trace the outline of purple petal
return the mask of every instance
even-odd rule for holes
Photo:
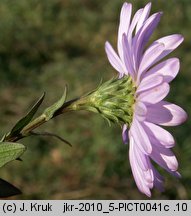
[[[150,69],[146,74],[145,72],[144,78],[148,77],[154,74],[162,75],[165,82],[169,83],[170,82],[175,78],[178,73],[180,67],[180,63],[178,58],[171,58],[169,59],[164,61]]]
[[[143,103],[139,101],[137,101],[135,105],[135,113],[136,117],[138,120],[139,121],[144,121],[146,119],[147,113],[147,109],[144,103]]]
[[[125,34],[123,34],[122,42],[124,57],[124,61],[128,72],[131,76],[133,79],[134,81],[135,75],[135,74],[133,66],[133,61],[132,56],[128,42],[127,38]]]
[[[153,147],[153,150],[150,156],[152,159],[162,167],[168,171],[177,171],[178,167],[178,162],[175,156],[171,150],[160,145],[155,144]]]
[[[143,171],[147,171],[148,169],[148,165],[147,156],[142,153],[139,149],[140,148],[134,148],[134,154],[137,161],[137,163],[139,166]]]
[[[143,8],[142,8],[138,10],[135,14],[129,27],[129,30],[127,36],[128,36],[128,40],[130,43],[131,45],[132,39],[132,35],[134,31],[135,27],[136,26],[138,21],[139,21],[139,19],[143,11]]]
[[[127,37],[129,48],[131,55],[132,63],[134,70],[136,65],[135,63],[133,46],[132,45],[132,40],[133,40],[132,36],[138,21],[140,17],[143,12],[143,8],[142,8],[138,10],[135,14],[129,27],[128,34],[127,32]]]
[[[108,59],[110,63],[120,74],[124,74],[125,72],[123,65],[123,64],[118,56],[108,41],[107,43],[106,41],[105,45],[105,49]]]
[[[174,104],[166,102],[167,101],[162,101],[158,103],[148,106],[147,107],[148,112],[147,113],[146,120],[153,123],[166,126],[174,126],[182,124],[187,118],[187,113],[180,107]]]
[[[124,33],[127,34],[129,28],[131,15],[132,11],[132,4],[130,4],[125,2],[122,7],[120,17],[120,22],[118,32],[118,50],[120,58],[123,59],[123,55],[122,40],[122,36]]]
[[[143,171],[140,167],[137,162],[137,158],[136,157],[134,147],[135,149],[134,141],[132,137],[130,135],[130,140],[129,157],[130,163],[132,171],[135,181],[136,184],[139,190],[143,193],[150,197],[151,195],[150,188],[152,188],[152,185],[149,185],[149,183],[150,182],[152,182],[152,177],[149,178],[149,176],[147,176],[147,173]],[[149,179],[149,181],[149,182],[148,183],[147,179]]]
[[[154,104],[160,102],[162,100],[168,95],[170,88],[168,84],[169,83],[162,83],[161,85],[155,86],[155,87],[148,90],[140,93],[138,96],[138,100],[144,102]]]
[[[136,92],[137,94],[146,90],[148,90],[157,86],[163,82],[163,78],[162,76],[158,76],[158,74],[154,74],[152,75],[151,75],[147,77],[146,77],[143,79],[142,80],[138,87]]]
[[[159,126],[156,125],[152,123],[148,122],[145,121],[143,126],[149,138],[151,143],[161,144],[162,145],[166,147],[166,148],[170,148],[174,146],[175,144],[175,142],[173,136],[167,131]]]
[[[163,192],[164,190],[164,179],[156,169],[155,170],[153,166],[153,173],[155,177],[154,180],[154,185],[159,191]]]
[[[178,34],[173,34],[175,35],[164,36],[166,37],[161,38],[156,41],[158,43],[163,43],[165,45],[165,49],[161,55],[159,56],[157,61],[161,60],[163,58],[174,50],[182,43],[184,39],[182,35]]]
[[[181,35],[175,34],[177,35],[172,35],[164,37],[158,40],[153,42],[150,47],[146,50],[141,61],[139,69],[139,73],[138,74],[140,78],[140,75],[144,73],[148,68],[152,66],[157,62],[159,61],[171,52],[181,44],[183,40],[183,37]],[[152,47],[155,47],[157,43],[162,44],[163,44],[164,48],[161,53],[159,52],[155,53],[157,54],[153,54],[155,57],[156,58],[152,61],[147,62],[147,56],[145,56],[149,49],[153,50],[152,49]],[[152,56],[152,53],[151,54]]]
[[[141,60],[139,68],[137,78],[138,82],[138,84],[141,78],[141,76],[143,76],[147,69],[151,67],[157,60],[158,58],[164,50],[164,45],[161,43],[154,43],[156,44],[152,44],[145,52]]]
[[[151,2],[149,3],[145,6],[141,15],[138,21],[136,28],[136,34],[138,32],[140,28],[141,28],[148,17],[150,13],[151,7]]]
[[[161,192],[164,191],[163,182],[164,184],[164,179],[159,173],[153,166],[150,161],[149,156],[145,155],[140,149],[136,147],[136,143],[134,141],[134,137],[130,136],[130,141],[129,158],[132,171],[136,184],[139,190],[143,193],[150,197],[151,195],[150,188],[151,190],[154,186],[160,190]],[[179,172],[175,171],[168,170],[171,174],[175,175],[179,175],[177,173]]]
[[[124,144],[128,144],[129,139],[128,136],[128,129],[126,124],[124,124],[123,127],[122,133],[122,137]]]
[[[133,45],[135,52],[135,60],[137,63],[137,68],[138,68],[140,60],[144,47],[148,41],[154,30],[157,26],[160,20],[162,13],[155,13],[147,19],[144,25],[135,36],[133,43]]]
[[[140,122],[135,118],[134,119],[130,129],[130,133],[131,135],[134,139],[134,141],[137,146],[143,153],[147,155],[151,153],[152,151],[152,147],[149,139],[147,134],[144,130]]]

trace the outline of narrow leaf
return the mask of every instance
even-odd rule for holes
[[[51,106],[46,109],[45,109],[44,113],[46,116],[46,121],[50,120],[54,115],[64,104],[66,99],[67,90],[66,86],[63,94],[61,98],[55,103]]]
[[[21,194],[22,192],[17,188],[13,185],[6,181],[0,178],[0,198],[6,198],[12,196]]]
[[[31,132],[32,135],[35,135],[40,136],[38,135],[43,136],[51,136],[56,138],[60,140],[68,145],[72,147],[72,144],[70,142],[56,134],[48,132]]]
[[[9,135],[9,136],[13,136],[18,134],[32,119],[35,114],[43,101],[45,96],[45,93],[43,93],[41,97],[38,100],[33,106],[29,112],[24,117],[18,121],[11,131]]]
[[[23,154],[26,149],[26,147],[22,144],[10,142],[3,142],[1,143],[0,144],[0,167],[4,166],[5,164],[18,158]]]

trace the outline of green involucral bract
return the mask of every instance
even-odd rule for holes
[[[125,76],[120,79],[118,78],[114,78],[98,86],[98,88],[82,97],[71,106],[71,110],[86,110],[98,113],[108,120],[113,122],[122,123],[129,125],[131,124],[133,116],[133,106],[135,102],[135,94],[136,88],[130,76]]]

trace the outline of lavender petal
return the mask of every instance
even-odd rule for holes
[[[187,113],[180,107],[176,105],[165,101],[164,101],[159,102],[159,103],[148,106],[147,107],[148,112],[147,113],[146,120],[153,123],[165,126],[176,126],[181,124],[186,121],[187,117]]]
[[[108,59],[110,63],[120,74],[124,74],[125,72],[125,70],[122,63],[120,59],[108,41],[107,43],[106,41],[105,45],[105,49]]]
[[[138,95],[138,100],[144,102],[154,104],[159,102],[165,98],[168,94],[170,89],[169,85],[167,83],[163,83],[150,89],[146,91],[142,92]]]
[[[178,58],[171,58],[169,59],[164,61],[155,66],[148,71],[144,74],[143,79],[147,77],[151,76],[155,74],[160,75],[162,75],[165,82],[169,83],[170,82],[175,78],[179,71],[180,66],[180,62]]]

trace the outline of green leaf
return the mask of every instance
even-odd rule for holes
[[[3,142],[1,143],[0,144],[0,167],[4,166],[5,164],[18,158],[23,154],[26,149],[26,147],[22,144],[10,142]]]
[[[29,112],[24,117],[18,121],[11,131],[9,135],[8,133],[8,136],[13,136],[19,134],[20,131],[30,122],[40,106],[44,99],[45,95],[45,93],[43,93],[41,97],[38,100],[33,106]]]
[[[51,106],[46,109],[45,110],[43,114],[47,115],[46,116],[46,121],[50,120],[59,109],[64,105],[66,98],[67,91],[67,87],[66,86],[63,94],[61,98],[55,103]]]
[[[12,196],[21,194],[22,192],[17,188],[13,185],[6,181],[0,178],[0,198],[4,198]]]

